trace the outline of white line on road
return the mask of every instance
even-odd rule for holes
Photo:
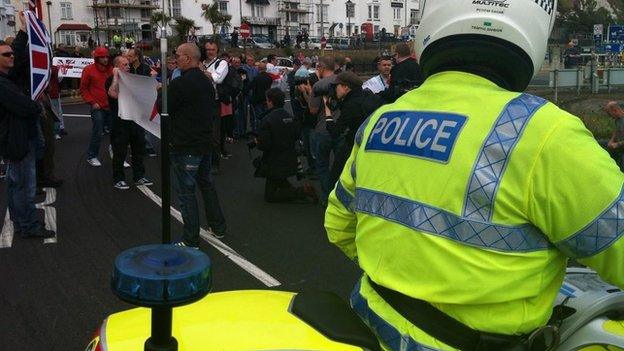
[[[72,117],[87,118],[91,118],[91,115],[85,114],[75,114],[63,113],[63,117]]]
[[[9,211],[7,207],[1,234],[0,235],[0,248],[10,248],[12,245],[14,230],[12,221],[10,219]]]
[[[210,232],[200,227],[200,237],[207,242],[236,264],[260,281],[268,287],[273,287],[281,285],[281,283],[246,259],[227,245],[213,236],[212,236]],[[162,202],[161,198],[145,186],[138,186],[138,189],[160,207],[162,207]],[[182,214],[171,205],[171,214],[178,222],[183,223]]]

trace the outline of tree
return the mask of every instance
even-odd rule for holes
[[[560,15],[557,20],[558,24],[564,28],[570,33],[592,33],[594,24],[603,24],[606,26],[609,24],[614,23],[614,19],[609,11],[603,7],[599,7],[596,0],[565,0],[560,2],[558,8]]]
[[[151,14],[150,20],[150,24],[158,26],[161,26],[164,19],[165,24],[169,24],[171,22],[171,18],[162,11],[156,11]]]
[[[191,29],[195,27],[195,23],[194,20],[180,16],[175,18],[176,23],[174,27],[176,31],[176,37],[179,43],[183,43],[187,41],[187,37]]]
[[[217,0],[214,0],[211,5],[203,4],[201,5],[202,11],[202,15],[206,21],[210,22],[212,26],[213,33],[213,37],[216,41],[218,36],[217,27],[221,25],[221,27],[230,25],[229,21],[230,21],[232,17],[231,15],[223,14],[219,9],[219,4]]]

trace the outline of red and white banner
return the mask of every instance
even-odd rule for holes
[[[81,78],[82,70],[87,66],[94,63],[94,59],[90,58],[82,58],[60,57],[53,57],[53,66],[58,67],[59,71],[58,76],[68,78]]]
[[[118,99],[119,107],[119,118],[133,121],[155,136],[160,138],[160,116],[156,108],[157,92],[158,83],[155,78],[132,74],[120,70],[119,79],[119,95]]]

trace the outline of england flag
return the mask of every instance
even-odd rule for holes
[[[45,27],[32,11],[24,11],[27,25],[27,32],[29,39],[29,45],[31,93],[31,98],[36,101],[48,86],[51,74],[51,50],[50,46],[51,40]]]

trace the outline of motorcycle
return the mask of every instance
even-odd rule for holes
[[[173,262],[181,266],[184,260],[178,257],[181,251],[202,259],[205,255],[197,250],[174,248],[169,245],[147,245],[153,250],[165,250],[169,261],[157,270],[137,273],[138,269],[125,269],[120,259],[128,250],[117,257],[112,282],[113,291],[125,301],[153,308],[162,305],[154,301],[163,296],[169,301],[169,307],[184,305],[174,309],[168,320],[170,334],[177,340],[175,348],[148,348],[146,340],[158,330],[154,309],[151,311],[152,321],[150,325],[150,308],[142,307],[112,314],[106,318],[85,351],[110,351],[151,350],[205,351],[214,350],[281,350],[374,351],[383,350],[374,335],[343,300],[333,293],[323,292],[303,292],[299,293],[269,290],[241,290],[206,294],[210,287],[210,267],[200,270],[201,274],[191,278],[187,275],[182,279],[167,277],[162,287],[157,280],[165,276],[163,267],[171,268]],[[588,351],[607,350],[624,350],[624,291],[601,280],[595,272],[587,268],[569,267],[554,305],[553,314],[548,326],[553,337],[550,349],[563,351],[580,350]],[[194,290],[187,301],[177,300],[174,295],[187,293],[189,288]],[[144,251],[141,261],[152,264],[162,258],[146,257]],[[160,287],[165,295],[158,296]],[[153,278],[156,271],[160,278]],[[173,273],[180,275],[180,270]]]

